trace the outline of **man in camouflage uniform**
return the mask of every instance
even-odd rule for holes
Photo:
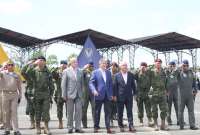
[[[195,125],[194,105],[194,97],[196,96],[197,92],[195,78],[193,73],[190,69],[189,71],[189,62],[186,60],[184,60],[182,64],[182,68],[178,76],[178,84],[180,89],[179,102],[180,102],[179,107],[179,116],[180,128],[181,130],[184,129],[184,110],[185,106],[187,107],[188,111],[189,119],[190,129],[192,130],[196,130],[198,129]]]
[[[36,126],[37,134],[41,134],[41,130],[40,125],[41,120],[44,121],[45,126],[44,131],[44,133],[50,135],[51,133],[49,130],[48,123],[50,119],[50,113],[49,115],[50,105],[52,101],[52,98],[54,90],[54,87],[51,73],[50,72],[47,68],[46,65],[46,61],[45,57],[41,56],[34,62],[35,66],[29,66],[26,72],[28,74],[30,74],[31,78],[32,79],[35,92],[34,93],[35,111]]]
[[[94,123],[94,109],[95,105],[94,102],[94,98],[90,92],[89,87],[89,82],[93,69],[93,62],[90,62],[87,66],[83,71],[84,82],[83,97],[83,101],[82,116],[82,120],[83,128],[87,128],[87,112],[89,103],[89,101],[92,109],[92,113],[93,121]]]
[[[112,102],[111,100],[111,116],[110,121],[111,119],[111,125],[114,126],[113,120],[117,120],[117,116],[118,118],[117,113],[117,102],[113,100]],[[116,62],[112,62],[110,72],[111,70],[112,79],[114,84],[114,78],[115,74],[119,72],[119,67],[117,63]]]
[[[138,113],[138,117],[140,121],[140,123],[143,127],[144,108],[144,104],[145,106],[145,108],[148,120],[148,126],[152,126],[153,125],[152,120],[151,103],[150,99],[148,93],[149,95],[150,86],[151,88],[150,79],[150,73],[147,68],[147,63],[143,62],[142,62],[140,66],[140,69],[136,73],[135,75],[137,83],[137,92],[138,94],[137,99]]]
[[[31,76],[28,74],[26,74],[26,71],[28,67],[32,65],[35,61],[36,59],[34,58],[30,60],[27,65],[25,65],[22,69],[21,73],[26,80],[25,96],[26,100],[27,100],[26,113],[26,114],[30,116],[30,118],[31,124],[30,129],[35,129],[35,114],[34,99],[33,101],[34,94],[33,83],[31,79]]]
[[[176,114],[177,121],[177,125],[179,125],[178,116],[178,82],[177,78],[178,74],[178,70],[176,68],[176,63],[173,61],[169,63],[169,66],[167,70],[166,71],[167,79],[167,83],[166,87],[167,85],[168,97],[167,95],[168,109],[169,109],[168,112],[167,120],[169,125],[172,125],[171,114],[172,103],[173,105],[174,103],[174,106]]]
[[[152,102],[152,114],[154,121],[155,129],[157,132],[158,128],[158,121],[157,123],[158,115],[158,105],[160,109],[161,124],[160,128],[161,130],[165,130],[166,129],[165,125],[165,121],[167,114],[168,109],[166,99],[166,92],[167,94],[166,87],[166,75],[164,71],[161,66],[162,62],[161,59],[156,59],[155,62],[155,67],[151,69],[151,73],[150,78],[151,86],[152,88],[150,92],[152,95],[151,104]]]
[[[63,114],[63,109],[64,101],[62,97],[61,83],[62,75],[63,71],[67,68],[67,61],[63,60],[60,63],[60,67],[55,69],[52,73],[52,74],[56,87],[54,95],[54,101],[56,102],[57,106],[57,117],[59,121],[59,129],[63,129],[63,120],[62,122]],[[66,115],[67,117],[67,112]]]

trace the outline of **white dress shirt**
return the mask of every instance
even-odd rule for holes
[[[104,81],[105,83],[106,81],[106,71],[101,69],[100,67],[100,70],[102,74]]]
[[[124,80],[125,84],[127,84],[127,72],[125,73],[121,72],[122,76]]]

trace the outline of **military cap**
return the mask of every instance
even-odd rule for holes
[[[154,62],[158,62],[162,63],[162,60],[158,58],[154,60],[156,61]]]
[[[175,65],[177,64],[173,61],[169,62],[169,65]]]
[[[147,67],[147,63],[145,62],[141,62],[140,66],[144,66]]]
[[[92,66],[94,65],[94,64],[91,60],[88,64]]]
[[[40,56],[36,59],[41,59],[45,61],[46,61],[46,58],[44,56]]]
[[[67,66],[67,63],[68,65],[67,60],[62,60],[61,59],[60,64],[66,64]]]
[[[189,64],[188,60],[184,60],[183,59],[182,64],[186,65],[190,65]]]

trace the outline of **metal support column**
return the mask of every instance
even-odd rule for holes
[[[117,49],[118,63],[118,64],[123,61],[123,57],[124,49],[125,48],[121,47]]]
[[[164,52],[165,60],[167,66],[170,61],[170,52]]]
[[[129,53],[129,59],[130,69],[134,69],[135,55],[135,53],[138,47],[137,45],[130,45],[128,49]]]
[[[192,59],[192,63],[194,71],[196,72],[197,66],[197,49],[191,49],[190,51],[189,49]]]

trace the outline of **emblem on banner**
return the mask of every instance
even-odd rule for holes
[[[85,48],[85,53],[88,58],[90,58],[92,56],[93,52],[92,48]]]

